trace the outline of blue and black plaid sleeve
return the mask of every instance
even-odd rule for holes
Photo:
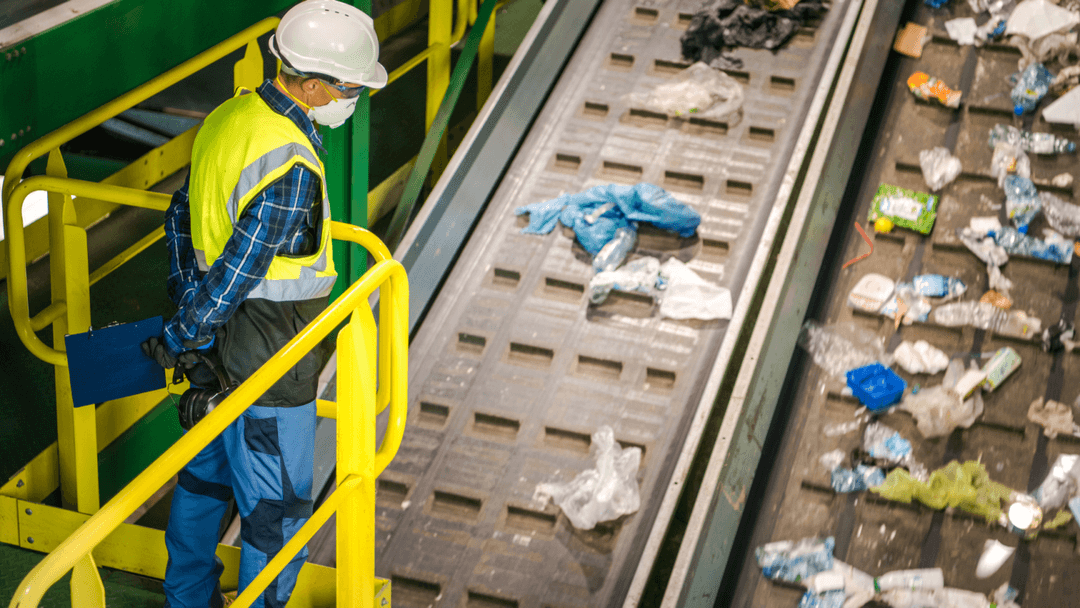
[[[180,309],[165,326],[165,342],[174,355],[209,340],[216,329],[228,320],[239,305],[264,277],[275,255],[310,255],[318,245],[316,225],[321,220],[318,212],[321,195],[320,178],[307,168],[297,165],[250,202],[236,223],[222,254],[200,279],[192,280],[190,270],[195,263],[189,228],[184,232],[180,229],[190,225],[186,186],[175,194],[166,219],[166,229],[170,250],[169,292]]]

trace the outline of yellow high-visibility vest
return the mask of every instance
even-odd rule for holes
[[[322,184],[321,221],[317,227],[318,249],[311,255],[299,257],[281,255],[275,256],[264,278],[247,297],[283,302],[305,300],[328,295],[336,279],[330,240],[330,209],[326,192],[324,167],[309,139],[292,120],[274,111],[259,95],[241,93],[221,105],[208,115],[193,144],[189,191],[192,239],[199,268],[205,272],[218,259],[233,231],[234,224],[254,197],[299,164],[314,172]]]

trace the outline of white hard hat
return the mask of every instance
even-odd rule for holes
[[[286,12],[269,41],[269,49],[289,70],[303,75],[322,78],[331,82],[361,84],[373,88],[381,88],[386,85],[388,77],[385,68],[378,63],[379,45],[372,18],[360,9],[336,0],[308,0],[298,4]]]

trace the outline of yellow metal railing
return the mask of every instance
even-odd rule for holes
[[[242,47],[245,55],[234,67],[234,86],[256,87],[261,79],[264,65],[255,39],[276,27],[277,18],[267,18],[84,116],[36,140],[18,152],[6,170],[2,196],[7,239],[0,243],[0,260],[6,252],[9,305],[18,336],[35,356],[56,366],[58,441],[53,450],[59,457],[49,457],[46,450],[28,466],[35,479],[56,479],[52,487],[19,488],[20,496],[46,496],[59,485],[64,506],[89,515],[99,508],[97,453],[101,449],[94,429],[104,415],[109,426],[133,424],[147,409],[148,396],[108,404],[95,413],[92,408],[73,408],[62,338],[90,329],[89,287],[164,236],[160,227],[93,272],[87,266],[85,228],[123,204],[163,211],[170,201],[166,195],[141,191],[188,164],[197,126],[155,149],[100,184],[69,179],[58,147]],[[391,82],[427,62],[427,125],[432,121],[450,81],[450,48],[462,39],[476,12],[476,0],[429,0],[429,47],[388,75]],[[34,315],[30,314],[26,273],[27,263],[50,251],[52,302]],[[24,230],[22,218],[22,200],[33,191],[49,191],[49,216]],[[49,159],[46,175],[22,179],[30,162],[47,154]],[[480,53],[481,99],[485,98],[484,73],[490,82],[491,51]],[[376,200],[377,208],[369,209],[369,221],[387,211],[394,201]],[[52,326],[52,347],[35,334]],[[386,181],[401,180],[401,170]],[[12,495],[5,483],[0,495]],[[378,192],[394,191],[379,185]],[[490,23],[484,37],[494,32]]]
[[[337,597],[339,606],[372,606],[374,595],[374,515],[375,477],[385,469],[399,448],[405,424],[407,401],[408,287],[405,271],[378,239],[366,230],[334,222],[332,228],[334,238],[361,244],[376,258],[374,266],[232,394],[85,523],[27,575],[11,603],[10,608],[35,608],[46,590],[72,568],[93,567],[92,552],[120,524],[239,416],[242,412],[345,319],[353,318],[338,336],[339,366],[337,488],[232,605],[244,608],[253,601],[334,512],[338,513]],[[380,401],[389,405],[389,423],[380,448],[375,450],[375,418]],[[375,323],[367,302],[375,289],[380,289],[380,329],[376,356]]]

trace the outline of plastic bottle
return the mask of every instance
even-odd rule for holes
[[[1075,143],[1049,133],[1033,133],[1008,125],[998,124],[990,131],[989,140],[990,146],[994,147],[998,142],[1005,142],[1017,146],[1024,151],[1037,154],[1049,154],[1070,153],[1076,150]]]
[[[931,321],[944,326],[958,326],[967,325],[1018,338],[1029,339],[1042,332],[1040,319],[1028,316],[1021,311],[1006,311],[987,303],[969,301],[945,304],[933,309]]]
[[[940,589],[944,586],[943,571],[939,568],[930,568],[928,569],[917,569],[893,571],[875,579],[875,591],[880,592],[895,589]]]
[[[1034,111],[1039,101],[1047,94],[1050,85],[1054,79],[1054,75],[1040,63],[1033,63],[1021,73],[1020,77],[1011,94],[1011,98],[1014,105],[1014,113],[1018,116]]]
[[[619,227],[612,239],[602,247],[593,260],[593,267],[596,272],[611,271],[619,267],[636,244],[637,234],[633,228]]]

